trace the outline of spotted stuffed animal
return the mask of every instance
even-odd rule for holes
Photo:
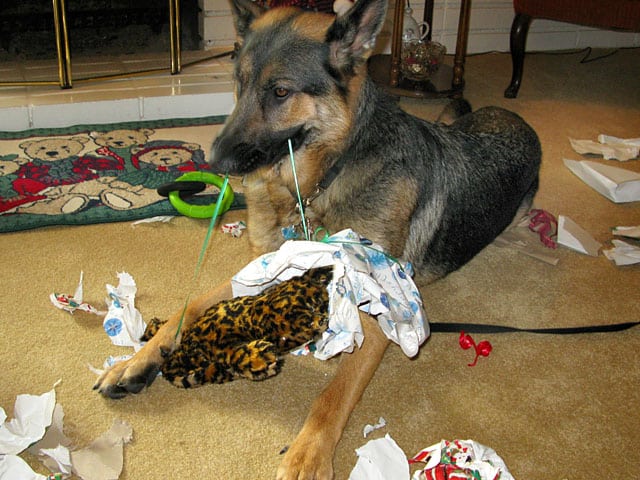
[[[178,387],[191,388],[207,383],[223,383],[242,377],[253,380],[261,380],[275,375],[280,371],[283,361],[283,354],[314,339],[326,328],[328,316],[328,297],[327,288],[332,276],[332,267],[323,267],[310,270],[302,275],[269,287],[259,295],[238,297],[215,304],[183,332],[180,344],[174,351],[166,354],[161,370],[163,377]],[[141,340],[149,340],[164,322],[154,318],[149,324]]]

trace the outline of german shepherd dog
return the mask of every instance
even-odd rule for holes
[[[283,243],[282,228],[301,227],[294,176],[289,156],[289,141],[294,154],[300,194],[304,201],[306,218],[313,229],[321,226],[333,233],[348,228],[385,247],[391,255],[413,263],[418,281],[431,282],[463,266],[530,207],[537,189],[541,150],[536,134],[519,116],[499,108],[488,107],[463,116],[450,125],[426,122],[402,111],[367,75],[367,61],[386,16],[387,0],[359,0],[346,12],[336,16],[285,7],[267,11],[248,0],[230,0],[239,39],[235,67],[237,104],[212,148],[212,164],[216,171],[243,175],[248,209],[248,233],[256,253],[275,250]],[[365,335],[363,347],[342,357],[336,375],[314,403],[300,433],[290,446],[277,473],[277,479],[332,479],[334,452],[346,422],[382,358],[389,342],[371,317],[361,314]],[[175,348],[180,339],[174,338],[182,313],[178,311],[131,360],[116,365],[99,379],[94,388],[112,399],[139,392],[153,381],[163,360],[162,352]],[[191,302],[184,315],[183,328],[213,304],[232,295],[229,281]]]

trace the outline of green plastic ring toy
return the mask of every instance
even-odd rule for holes
[[[207,205],[198,205],[190,204],[181,199],[178,191],[172,191],[168,193],[169,199],[174,208],[180,213],[186,216],[194,218],[210,218],[213,216],[217,202]],[[197,171],[187,172],[187,173],[176,179],[176,181],[198,181],[209,185],[213,185],[221,189],[224,183],[224,179],[212,173]],[[220,215],[229,210],[234,199],[234,194],[231,187],[228,183],[222,198],[219,213]]]

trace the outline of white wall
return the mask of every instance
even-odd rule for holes
[[[618,32],[598,29],[544,20],[534,20],[530,28],[527,43],[527,51],[576,49],[589,46],[606,48],[640,46],[640,33]],[[514,14],[511,0],[472,0],[468,53],[477,53],[491,51],[509,51],[509,33]],[[201,24],[204,30],[205,47],[231,46],[235,39],[233,24],[227,0],[198,0],[202,9]],[[461,0],[435,0],[432,30],[432,39],[444,44],[450,53],[454,53]],[[389,51],[395,0],[391,0],[386,24],[378,43],[378,51]],[[424,1],[414,1],[411,4],[416,19],[422,21]]]

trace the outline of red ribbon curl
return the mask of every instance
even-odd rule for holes
[[[476,345],[475,341],[469,334],[465,334],[465,332],[461,331],[459,339],[459,343],[462,349],[466,350],[474,347],[476,355],[474,361],[467,366],[472,367],[476,365],[478,360],[480,356],[486,357],[490,354],[492,350],[492,346],[490,342],[486,340],[482,341]]]

